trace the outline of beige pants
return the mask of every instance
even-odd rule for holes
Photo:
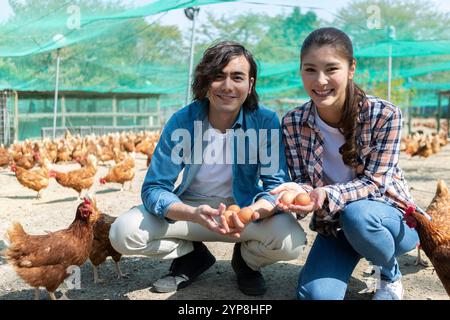
[[[254,270],[258,270],[262,267],[276,262],[297,259],[303,251],[306,241],[306,237],[302,228],[292,214],[286,213],[276,215],[247,225],[241,234],[240,238],[225,236],[211,231],[196,223],[184,221],[177,221],[173,223],[169,223],[165,220],[147,212],[142,204],[119,216],[110,228],[110,238],[112,246],[119,252],[126,255],[143,255],[157,257],[164,259],[172,259],[185,255],[193,250],[192,241],[217,242],[241,242],[241,253],[248,266]],[[213,198],[203,199],[183,197],[182,201],[186,204],[196,206],[207,204],[214,208],[218,207],[221,201],[227,205],[232,204],[233,199]]]

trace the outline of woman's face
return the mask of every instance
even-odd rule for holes
[[[355,70],[355,63],[349,66],[349,61],[340,55],[334,47],[329,45],[325,45],[320,47],[312,46],[307,52],[302,59],[301,72],[302,79],[305,90],[319,109],[330,108],[337,110],[342,110],[346,96],[346,88],[349,80],[353,78]]]

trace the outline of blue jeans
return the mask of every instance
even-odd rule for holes
[[[297,295],[298,299],[313,300],[338,300],[344,298],[348,282],[353,271],[362,256],[381,268],[381,278],[390,281],[394,281],[401,277],[398,263],[395,257],[403,254],[411,250],[418,244],[419,240],[416,230],[408,227],[402,219],[402,213],[394,207],[377,201],[367,200],[359,200],[349,204],[340,212],[340,223],[342,228],[338,233],[338,237],[317,235],[306,262],[300,273],[298,282]]]

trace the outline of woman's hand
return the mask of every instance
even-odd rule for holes
[[[322,188],[317,188],[313,190],[309,193],[309,194],[311,201],[308,205],[302,206],[294,204],[288,205],[290,206],[285,206],[289,211],[300,214],[304,215],[322,208],[324,202],[327,198],[327,194],[325,190]]]
[[[311,212],[315,211],[322,208],[324,202],[327,198],[327,192],[322,188],[317,188],[311,191],[309,195],[311,201],[308,205],[300,206],[302,205],[291,204],[287,205],[280,201],[284,191],[285,192],[293,191],[297,193],[306,193],[305,190],[296,184],[300,188],[296,188],[291,184],[295,183],[286,183],[271,191],[279,191],[276,189],[280,188],[281,195],[276,199],[276,205],[278,209],[285,211],[290,211],[304,216]],[[282,186],[287,185],[286,188]]]
[[[289,183],[284,183],[275,188],[270,191],[270,194],[274,195],[279,194],[282,192],[288,191],[292,191],[297,193],[304,192],[306,191],[298,184],[294,182],[287,182]]]
[[[270,194],[274,194],[272,195],[278,194],[278,196],[275,201],[275,205],[279,210],[286,211],[290,211],[289,206],[282,202],[281,200],[284,194],[288,192],[291,192],[296,194],[301,193],[306,193],[306,192],[301,186],[294,182],[289,182],[281,185],[277,187],[270,191]]]

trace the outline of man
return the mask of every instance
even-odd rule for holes
[[[113,247],[122,254],[139,254],[173,260],[168,274],[155,282],[152,289],[157,292],[171,292],[185,287],[215,263],[215,258],[201,241],[236,242],[231,263],[237,277],[239,290],[248,295],[263,295],[267,289],[260,268],[278,261],[295,259],[299,257],[306,240],[303,230],[291,214],[277,212],[275,208],[275,198],[269,194],[270,190],[289,180],[281,138],[279,120],[275,113],[258,106],[258,96],[256,92],[257,66],[251,54],[240,43],[225,41],[208,48],[196,68],[193,86],[194,102],[175,113],[165,126],[154,154],[142,188],[142,205],[134,208],[119,217],[111,227],[110,237]],[[225,207],[235,203],[241,207],[249,206],[253,211],[250,224],[244,225],[236,214],[232,214],[233,229],[230,227],[223,215]],[[175,187],[179,175],[182,181]]]

